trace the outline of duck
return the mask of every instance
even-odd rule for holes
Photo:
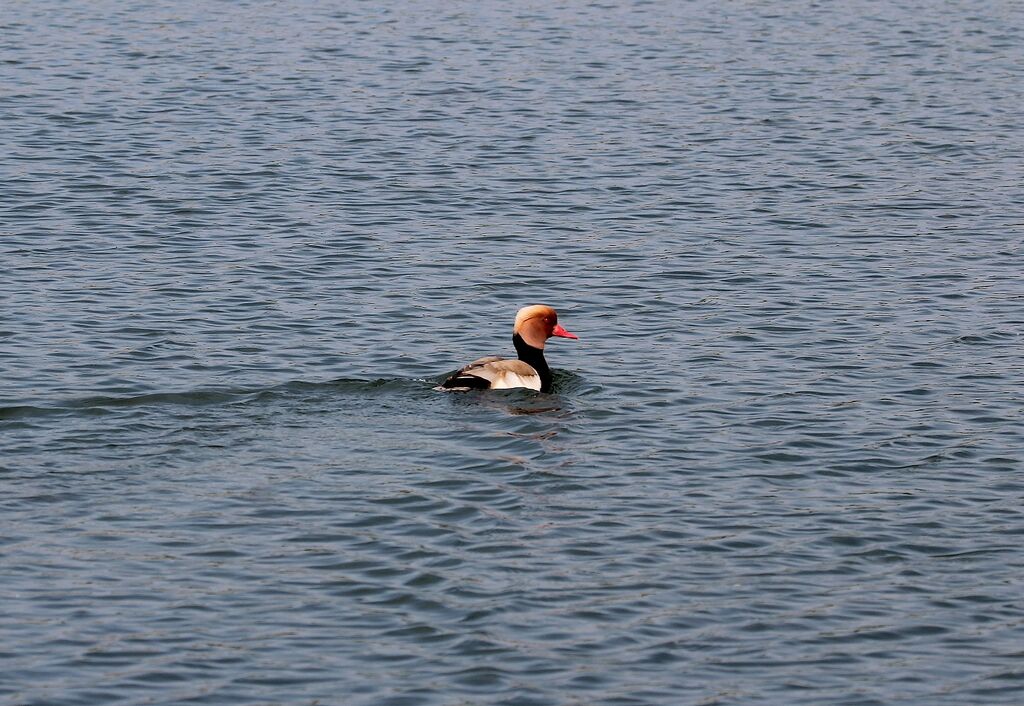
[[[556,310],[547,305],[530,305],[522,308],[517,312],[514,323],[512,341],[518,355],[518,360],[505,359],[499,356],[491,356],[478,359],[451,374],[439,387],[445,390],[479,390],[525,388],[547,393],[552,389],[552,374],[544,356],[545,343],[551,336],[578,340],[578,336],[559,325]]]

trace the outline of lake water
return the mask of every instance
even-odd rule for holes
[[[1024,279],[1024,83],[1024,15],[1018,2],[500,2],[11,1],[0,15],[0,705],[223,704],[402,706],[564,706],[1014,704],[1024,700]],[[516,308],[547,302],[580,340],[550,342],[555,391],[446,394],[431,389],[442,375],[482,354],[509,354]]]

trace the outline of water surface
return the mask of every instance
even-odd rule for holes
[[[351,704],[356,705],[1017,704],[1024,689],[1022,339],[1022,16],[1015,2],[777,3],[647,2],[621,3],[93,2],[8,2],[0,16],[0,484],[0,704]],[[555,393],[442,394],[431,389],[441,375],[483,354],[507,353],[516,308],[551,303],[580,341],[552,341]]]

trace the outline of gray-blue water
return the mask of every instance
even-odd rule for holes
[[[1024,698],[1024,348],[1024,80],[1024,12],[1018,2],[454,2],[5,1],[0,16],[0,705],[217,704],[408,706],[1020,704]],[[511,320],[521,304],[551,303],[581,340],[550,343],[555,393],[442,394],[431,389],[441,375],[483,354],[511,354]]]

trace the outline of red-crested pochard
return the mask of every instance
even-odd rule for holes
[[[518,354],[518,360],[507,360],[496,356],[481,358],[458,370],[441,384],[442,389],[496,389],[527,388],[544,392],[551,392],[552,374],[544,357],[543,350],[547,339],[553,336],[574,339],[579,337],[557,324],[557,314],[553,308],[541,304],[521,308],[516,315],[513,331],[513,343]]]

